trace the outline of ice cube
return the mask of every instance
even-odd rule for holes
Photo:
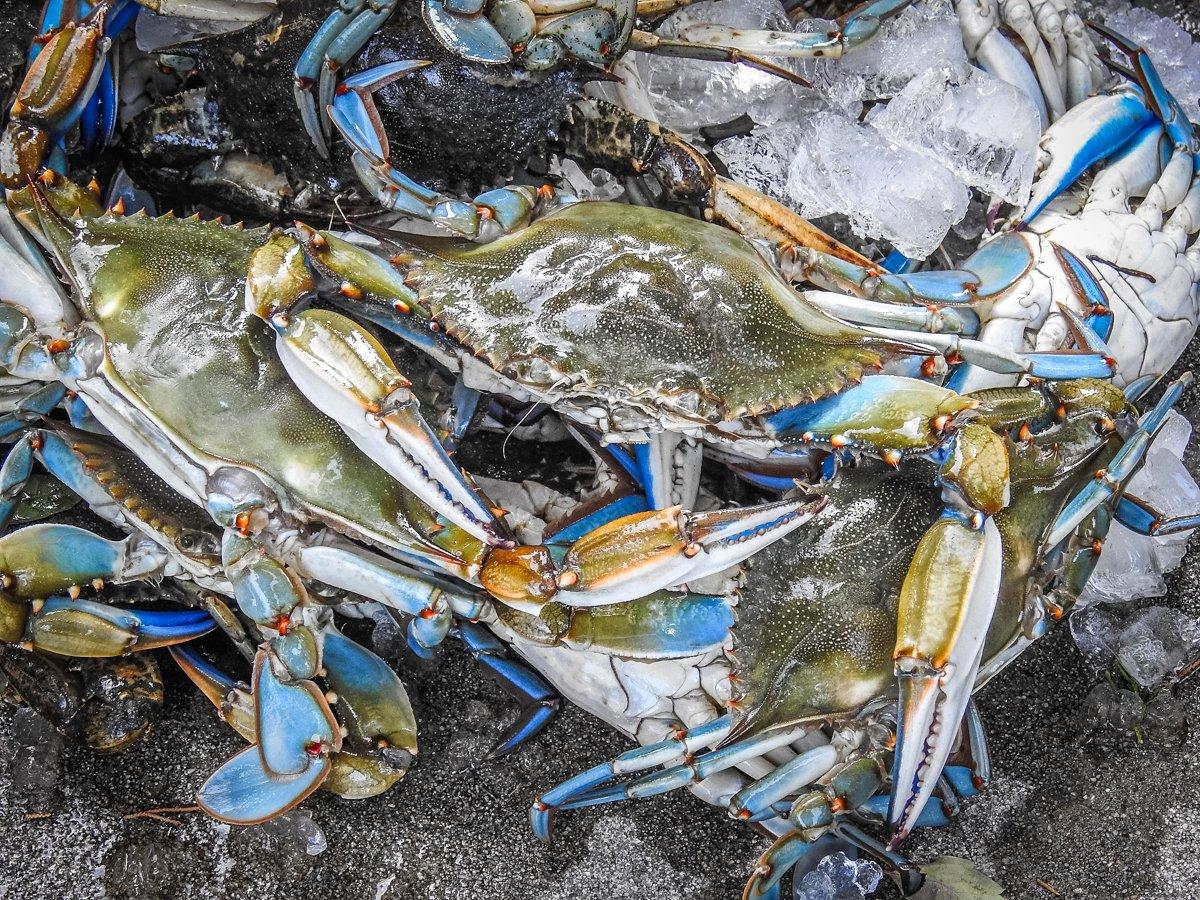
[[[796,884],[794,890],[794,900],[838,900],[832,880],[825,873],[818,871],[809,871]]]
[[[716,147],[717,154],[727,167],[731,178],[784,203],[791,201],[787,186],[789,165],[804,126],[778,124],[774,127],[757,128],[750,134],[721,141]]]
[[[1141,723],[1145,712],[1145,705],[1136,693],[1106,682],[1095,685],[1085,698],[1080,711],[1080,717],[1084,726],[1089,729],[1104,728],[1112,728],[1121,731],[1129,731]]]
[[[583,200],[596,200],[605,201],[618,199],[624,192],[624,188],[620,180],[606,169],[594,168],[586,172],[573,160],[565,158],[557,161],[558,173],[562,178],[569,192]]]
[[[969,67],[957,18],[949,3],[934,0],[907,7],[900,15],[884,21],[878,33],[867,42],[846,52],[840,59],[821,58],[801,61],[799,68],[802,75],[811,81],[816,89],[853,114],[862,101],[884,99],[894,96],[915,77],[932,69],[940,70],[955,78],[966,77]],[[827,20],[811,19],[799,22],[795,31],[821,31],[830,29],[835,24]]]
[[[1183,559],[1191,531],[1161,537],[1150,537],[1138,534],[1114,522],[1105,540],[1100,560],[1079,601],[1082,605],[1099,601],[1126,602],[1147,597],[1162,596],[1167,591],[1164,576],[1174,570]],[[1145,463],[1128,483],[1128,490],[1151,504],[1166,516],[1190,515],[1200,511],[1200,488],[1180,457],[1190,437],[1191,429],[1187,419],[1173,411],[1167,418],[1153,445],[1147,453]]]
[[[31,708],[22,707],[14,713],[11,725],[13,741],[10,770],[14,792],[40,811],[48,807],[61,774],[61,754],[63,746],[62,738],[48,720]]]
[[[769,124],[786,115],[792,98],[799,98],[812,91],[775,75],[742,65],[723,62],[703,62],[675,57],[646,55],[644,59],[644,78],[654,110],[662,123],[677,130],[691,132],[701,126],[726,122],[748,113],[759,123]],[[690,25],[708,23],[746,29],[790,30],[790,24],[780,0],[705,0],[672,13],[656,31],[661,37],[676,37]],[[789,62],[777,59],[771,61],[786,67]]]
[[[1136,6],[1121,3],[1104,16],[1105,24],[1146,49],[1165,86],[1182,105],[1189,118],[1194,121],[1200,117],[1200,44],[1193,41],[1191,35],[1172,20]]]
[[[1123,670],[1142,687],[1147,689],[1157,687],[1187,660],[1187,651],[1175,611],[1164,607],[1149,607],[1134,614],[1126,622],[1119,637],[1117,659]]]
[[[824,857],[818,865],[817,871],[825,874],[832,884],[838,900],[856,900],[869,894],[877,887],[883,876],[882,870],[873,860],[862,860],[849,858],[843,851]]]
[[[1032,184],[1041,132],[1037,110],[1024,93],[1005,82],[975,68],[964,78],[949,77],[946,71],[932,68],[911,80],[869,123],[893,142],[941,162],[968,184],[1018,205],[1026,201]]]
[[[1076,610],[1069,618],[1069,628],[1076,645],[1089,664],[1098,669],[1106,667],[1116,655],[1121,628],[1121,624],[1116,615],[1100,606],[1094,606]]]
[[[908,257],[925,258],[937,248],[952,225],[964,218],[970,194],[963,182],[937,161],[889,142],[882,134],[839,113],[828,110],[798,121],[796,149],[788,168],[787,193],[802,215],[812,218],[833,213],[846,214],[854,232],[861,237],[883,238],[891,242]]]

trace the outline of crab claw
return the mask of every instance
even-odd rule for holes
[[[104,35],[104,20],[108,6],[101,4],[85,22],[68,24],[54,34],[31,63],[10,109],[10,122],[0,139],[0,182],[11,188],[19,187],[24,178],[37,172],[50,150],[52,139],[67,132],[81,116],[100,79],[110,41]]]
[[[495,533],[495,515],[449,457],[440,441],[421,415],[418,402],[384,348],[366,330],[341,314],[312,308],[297,315],[277,317],[279,356],[294,384],[316,406],[336,421],[345,433],[369,457],[433,509],[480,540],[492,544],[504,543]]]
[[[900,593],[895,656],[899,684],[898,725],[888,818],[894,847],[908,834],[932,794],[955,741],[956,730],[970,699],[988,628],[1000,587],[1002,546],[999,530],[990,517],[976,530],[949,513],[933,525],[920,542]]]
[[[255,660],[253,682],[254,729],[257,743],[232,757],[205,782],[198,794],[197,803],[213,817],[230,824],[248,825],[267,820],[293,807],[319,787],[332,769],[331,755],[341,748],[341,732],[326,700],[314,683],[307,681],[283,682],[276,673],[277,664],[270,651],[260,650]]]
[[[666,588],[697,580],[735,565],[810,520],[825,504],[824,498],[802,497],[759,506],[702,513],[688,513],[679,506],[629,515],[602,526],[578,539],[568,551],[557,577],[559,590],[554,599],[571,606],[590,606],[626,602]]]
[[[66,597],[53,597],[41,603],[34,602],[35,611],[30,617],[26,627],[27,638],[35,648],[65,656],[85,658],[100,658],[121,656],[127,653],[159,648],[191,640],[212,630],[215,626],[213,619],[203,610],[181,610],[177,611],[120,609],[90,600],[72,600]]]

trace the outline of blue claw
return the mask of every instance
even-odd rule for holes
[[[1175,145],[1194,153],[1200,150],[1193,125],[1181,103],[1166,89],[1146,50],[1119,33],[1097,22],[1088,22],[1089,27],[1106,38],[1129,57],[1137,77],[1146,94],[1145,103],[1163,124]]]
[[[312,760],[309,767],[294,777],[283,779],[265,769],[257,746],[250,746],[238,753],[218,769],[203,785],[197,795],[197,803],[208,814],[222,822],[238,825],[252,825],[268,820],[296,806],[317,789],[331,771],[332,763],[327,754]]]
[[[191,610],[171,611],[120,609],[93,601],[54,597],[46,600],[29,619],[28,628],[29,639],[36,648],[69,656],[97,658],[107,658],[134,652],[159,648],[195,639],[215,628],[215,622],[203,611]]]
[[[388,664],[375,654],[337,632],[332,630],[324,633],[323,654],[327,682],[336,695],[338,705],[351,738],[361,749],[389,749],[389,762],[409,762],[417,754],[416,723],[412,708],[403,684]]]
[[[1060,119],[1048,135],[1061,138],[1051,149],[1050,163],[1035,185],[1031,197],[1019,218],[1017,229],[1023,228],[1044,211],[1051,202],[1074,183],[1090,167],[1119,151],[1154,120],[1154,115],[1138,92],[1129,90],[1080,104]]]

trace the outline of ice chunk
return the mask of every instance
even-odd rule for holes
[[[1200,116],[1200,43],[1194,42],[1190,34],[1169,18],[1165,18],[1143,8],[1122,4],[1104,16],[1104,23],[1147,50],[1165,86],[1181,104],[1191,120],[1196,121]]]
[[[811,91],[776,76],[744,65],[704,62],[665,56],[646,55],[644,59],[644,77],[654,110],[662,123],[677,130],[692,131],[701,126],[726,122],[748,113],[759,123],[770,124],[787,114],[791,99],[801,97]],[[656,31],[662,37],[676,37],[690,25],[709,23],[749,29],[790,30],[790,25],[780,0],[706,0],[674,12]],[[786,67],[787,61],[772,60]]]
[[[1079,650],[1089,664],[1098,669],[1107,667],[1116,655],[1121,627],[1121,623],[1115,614],[1099,605],[1076,610],[1069,618],[1070,632]]]
[[[1164,607],[1150,607],[1134,614],[1125,624],[1119,638],[1117,660],[1124,671],[1142,687],[1148,689],[1156,687],[1174,673],[1187,659],[1187,648],[1179,629],[1178,615],[1175,611]]]
[[[911,5],[899,15],[884,22],[879,32],[870,40],[844,54],[841,59],[804,59],[799,66],[801,74],[813,83],[814,87],[836,103],[854,112],[861,101],[891,98],[917,76],[932,69],[939,70],[956,79],[966,77],[969,67],[956,15],[948,2],[936,1]],[[826,20],[811,19],[799,22],[795,31],[820,31],[829,29],[834,24]]]
[[[12,721],[13,742],[10,770],[14,792],[39,812],[51,806],[53,792],[61,775],[62,738],[50,723],[32,708],[22,707],[15,712]]]
[[[1163,576],[1177,568],[1185,553],[1190,532],[1152,538],[1135,533],[1114,522],[1105,541],[1100,560],[1080,599],[1080,603],[1087,604],[1099,601],[1122,602],[1163,595],[1167,589]],[[1200,511],[1200,488],[1180,458],[1190,436],[1191,429],[1186,419],[1172,410],[1147,455],[1145,463],[1129,482],[1128,490],[1150,503],[1166,516],[1186,515]]]
[[[790,198],[802,215],[812,218],[833,213],[846,214],[854,232],[860,236],[886,239],[908,257],[925,258],[937,248],[952,225],[962,219],[968,206],[969,191],[959,179],[937,161],[890,143],[883,135],[834,111],[815,114],[797,123],[796,150],[788,169],[787,189]]]
[[[944,70],[932,69],[915,77],[878,114],[870,118],[870,124],[895,143],[941,162],[967,184],[1019,205],[1028,198],[1033,179],[1041,130],[1036,109],[1024,93],[1003,81],[974,68],[965,78],[951,78]]]
[[[721,141],[716,148],[717,155],[725,164],[732,179],[755,189],[783,203],[791,201],[787,186],[790,161],[801,139],[803,126],[780,124],[769,128],[757,128],[750,134]]]
[[[1089,729],[1110,728],[1120,731],[1130,731],[1142,722],[1146,706],[1137,694],[1129,690],[1105,682],[1095,686],[1085,698],[1080,713],[1082,724]]]
[[[794,900],[860,900],[874,891],[883,877],[882,869],[873,861],[853,859],[840,851],[822,858],[816,869],[796,880],[794,888]]]
[[[596,168],[587,173],[573,160],[564,158],[557,163],[557,167],[567,189],[582,200],[598,200],[605,201],[618,199],[624,192],[624,188],[619,179],[607,170]]]

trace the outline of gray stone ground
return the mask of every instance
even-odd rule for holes
[[[489,764],[478,760],[514,706],[460,654],[451,652],[433,668],[401,663],[422,727],[423,756],[407,780],[383,797],[352,804],[323,795],[305,804],[328,837],[328,851],[299,867],[278,857],[255,830],[233,833],[195,813],[172,815],[178,825],[128,815],[159,807],[187,806],[204,776],[240,744],[216,719],[209,705],[173,675],[164,716],[151,736],[132,750],[110,758],[73,750],[66,755],[60,798],[49,813],[15,798],[7,765],[0,763],[0,898],[245,898],[250,897],[480,900],[595,898],[607,900],[721,900],[738,897],[745,875],[765,843],[715,810],[684,794],[560,817],[555,844],[543,847],[529,833],[524,811],[534,792],[626,748],[627,742],[575,709],[568,709],[542,737],[511,759]],[[1068,897],[1101,900],[1184,900],[1200,893],[1200,756],[1187,733],[1176,747],[1142,747],[1131,741],[1099,748],[1080,735],[1076,713],[1094,678],[1060,627],[982,691],[978,701],[991,738],[996,776],[982,796],[969,802],[950,828],[918,834],[906,847],[918,861],[949,853],[970,858],[1014,898]],[[1200,553],[1193,552],[1172,580],[1166,604],[1200,615]],[[1179,688],[1193,722],[1200,722],[1200,678]],[[11,756],[10,709],[0,711],[0,761]],[[1200,396],[1194,393],[1182,402],[1185,415],[1200,424]],[[149,859],[150,878],[132,877],[129,859]],[[1162,0],[1158,8],[1187,15],[1191,0]],[[1200,348],[1193,348],[1184,364],[1200,367]]]

